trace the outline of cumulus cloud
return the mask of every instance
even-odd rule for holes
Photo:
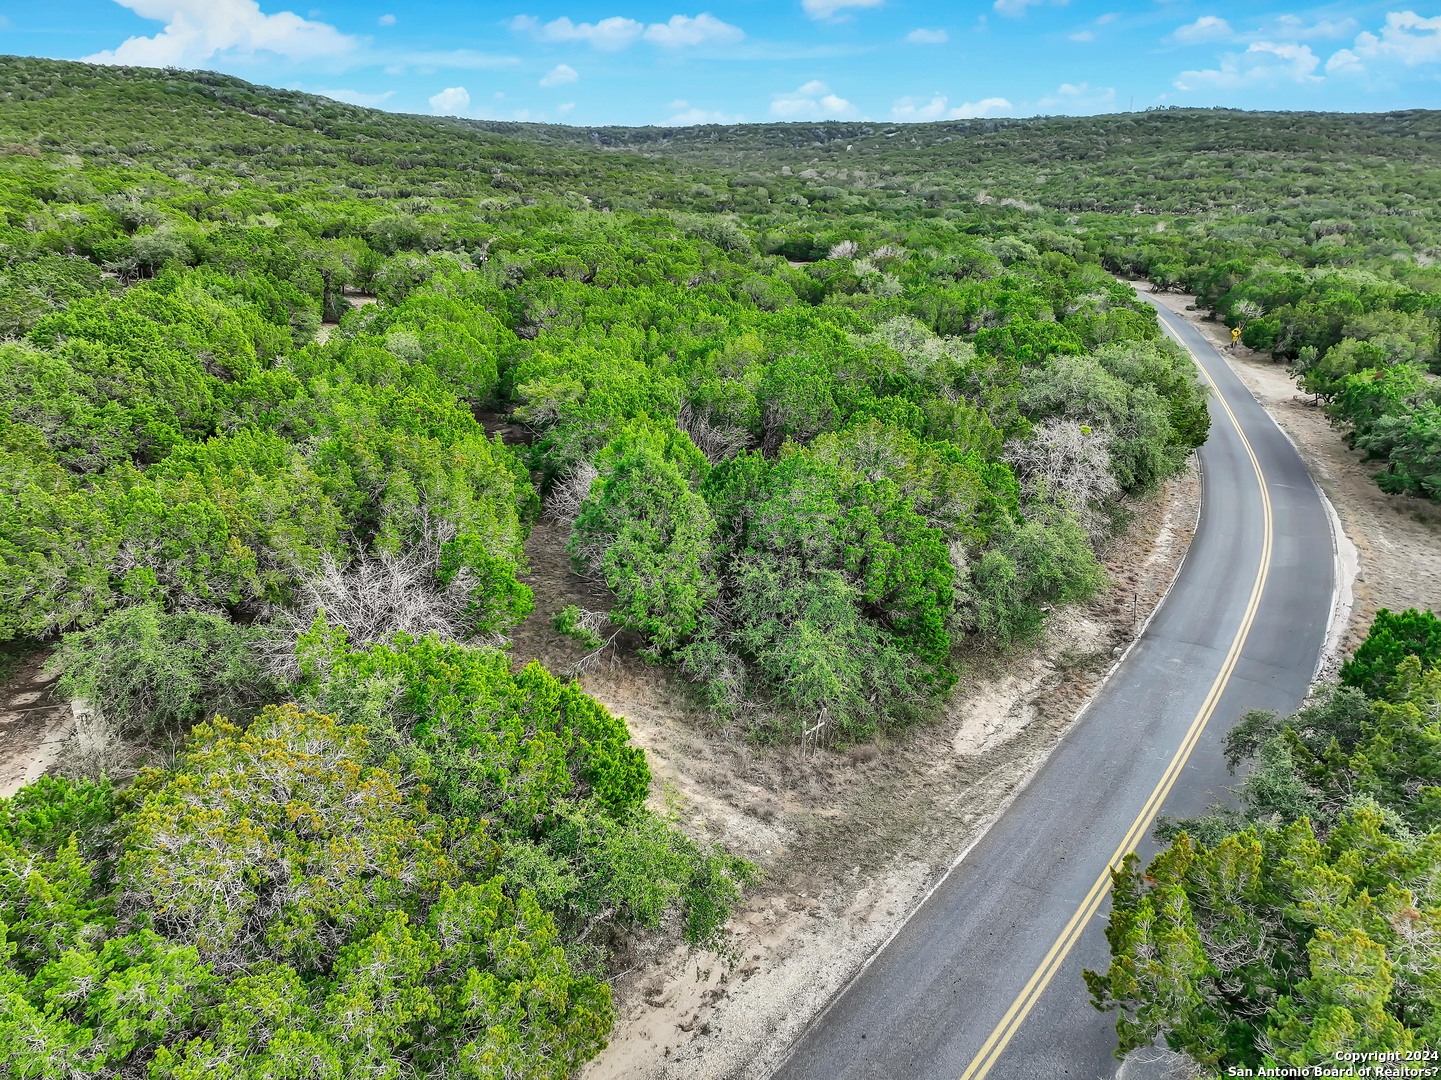
[[[946,119],[970,119],[1005,115],[1014,111],[1014,106],[1006,99],[999,97],[986,98],[976,102],[967,102],[951,107],[947,95],[936,93],[928,100],[909,96],[898,99],[892,106],[891,118],[899,122],[922,122]]]
[[[510,25],[513,30],[532,33],[541,41],[555,43],[583,42],[603,51],[619,51],[634,43],[644,33],[645,25],[635,20],[617,16],[606,18],[594,23],[576,23],[564,16],[542,25],[534,16],[521,15],[512,19]]]
[[[667,107],[672,114],[665,122],[665,126],[689,126],[709,124],[731,125],[743,122],[743,118],[738,115],[728,114],[718,110],[707,110],[693,106],[684,99],[671,102]]]
[[[1358,24],[1354,17],[1335,20],[1322,18],[1310,22],[1295,14],[1284,14],[1275,18],[1264,30],[1265,38],[1301,41],[1323,39],[1342,39],[1356,32]]]
[[[577,81],[579,77],[578,72],[567,64],[562,63],[557,65],[544,75],[539,81],[539,86],[547,88],[568,84]]]
[[[936,94],[928,102],[908,96],[897,100],[892,106],[891,115],[893,119],[902,122],[917,122],[940,119],[947,115],[948,100],[945,95]]]
[[[106,50],[83,58],[92,63],[150,66],[195,67],[220,54],[248,56],[264,52],[298,62],[342,55],[354,50],[360,42],[325,23],[310,20],[288,11],[265,15],[255,0],[115,0],[144,19],[165,23],[155,36],[132,36],[112,50]]]
[[[518,15],[507,23],[513,31],[531,34],[542,42],[555,43],[583,42],[603,51],[620,51],[643,39],[661,48],[677,48],[704,45],[724,45],[739,43],[745,36],[742,30],[707,13],[694,16],[674,15],[666,22],[647,25],[634,19],[617,16],[606,18],[594,23],[576,23],[564,16],[543,24],[536,16]]]
[[[882,6],[885,0],[802,0],[802,7],[813,20],[833,20],[843,17],[847,9],[868,9]]]
[[[1191,45],[1211,42],[1233,40],[1236,34],[1226,19],[1211,15],[1199,17],[1193,22],[1177,28],[1170,36],[1171,41],[1184,45]]]
[[[556,111],[558,115],[564,117],[574,110],[576,102],[566,102],[556,106]]]
[[[1260,84],[1286,82],[1313,83],[1322,79],[1315,73],[1321,62],[1308,46],[1294,43],[1255,42],[1244,53],[1223,55],[1217,68],[1182,72],[1174,81],[1175,88],[1184,91],[1207,89],[1225,89]]]
[[[1365,65],[1357,54],[1350,49],[1341,49],[1332,55],[1325,64],[1325,70],[1328,75],[1337,75],[1360,74],[1365,72]]]
[[[994,0],[993,9],[998,13],[1005,16],[1016,17],[1024,15],[1030,7],[1042,4],[1045,0]],[[1053,0],[1053,2],[1064,4],[1067,0]]]
[[[740,42],[746,36],[742,30],[707,13],[702,13],[694,17],[675,14],[666,22],[653,24],[646,28],[643,36],[646,41],[664,48],[674,48],[703,45],[728,45]]]
[[[1074,42],[1083,43],[1089,43],[1094,41],[1096,37],[1094,32],[1088,29],[1074,32],[1068,35],[1068,39]]]
[[[1361,71],[1370,62],[1416,66],[1441,61],[1441,16],[1423,17],[1411,11],[1389,13],[1383,26],[1376,32],[1364,31],[1358,35],[1349,49],[1340,50],[1327,61],[1326,70],[1333,73]]]
[[[1110,110],[1115,104],[1115,90],[1111,87],[1091,87],[1086,81],[1077,84],[1063,83],[1055,91],[1040,98],[1035,103],[1038,112],[1055,114],[1088,114]]]
[[[377,21],[378,25],[385,27],[394,26],[397,21],[397,17],[393,14],[388,13],[380,15]]]
[[[856,110],[850,102],[834,94],[826,83],[814,79],[791,92],[774,95],[770,108],[771,114],[784,120],[814,120],[848,118],[856,115]]]
[[[956,119],[972,119],[1015,115],[1015,106],[1004,97],[987,97],[974,102],[965,102],[949,110],[948,117]]]
[[[469,110],[471,102],[470,95],[464,87],[450,87],[442,90],[428,99],[432,112],[438,115],[457,116],[463,115]]]
[[[936,45],[948,43],[949,38],[948,31],[941,29],[916,28],[906,35],[906,42],[919,45]]]

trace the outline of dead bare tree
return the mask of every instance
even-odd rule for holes
[[[594,482],[599,476],[598,470],[589,461],[581,461],[566,468],[555,481],[544,502],[545,514],[568,528],[572,525],[578,516]]]
[[[1032,498],[1056,501],[1075,510],[1093,533],[1099,524],[1098,508],[1119,491],[1119,485],[1112,469],[1109,433],[1095,430],[1070,420],[1052,420],[1036,426],[1029,437],[1008,447],[1005,456],[1015,470],[1026,494]]]
[[[402,633],[415,637],[433,634],[448,642],[467,637],[476,580],[464,567],[443,584],[438,577],[439,545],[422,541],[404,553],[378,552],[361,556],[345,566],[328,557],[317,570],[303,576],[294,604],[278,612],[269,623],[272,630],[263,648],[268,667],[275,675],[292,680],[300,675],[295,653],[299,641],[321,615],[329,625],[344,627],[348,641],[356,647],[387,641]]]
[[[695,446],[702,451],[710,462],[715,463],[735,457],[750,445],[750,434],[737,425],[717,424],[687,402],[681,407],[677,420],[677,427],[687,434]]]

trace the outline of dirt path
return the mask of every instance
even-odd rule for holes
[[[1114,586],[1094,604],[1058,613],[1045,642],[1031,652],[975,660],[937,722],[850,753],[801,753],[797,747],[758,747],[730,732],[717,730],[696,710],[684,681],[623,651],[582,675],[584,688],[626,718],[657,779],[655,802],[695,835],[717,841],[757,862],[766,872],[733,920],[735,963],[689,954],[672,939],[633,946],[613,984],[620,1017],[608,1049],[585,1070],[586,1079],[749,1076],[761,1073],[838,987],[905,918],[933,881],[992,820],[1051,748],[1170,582],[1194,532],[1200,485],[1190,472],[1137,508],[1130,530],[1103,552]],[[569,575],[562,529],[543,521],[527,544],[538,610],[513,635],[516,663],[537,657],[559,673],[585,652],[550,628],[555,613],[568,602],[596,610],[610,606],[606,591]]]
[[[44,670],[49,654],[47,650],[38,650],[19,657],[14,669],[0,686],[0,797],[10,797],[24,785],[40,777],[54,761],[60,746],[68,736],[73,722],[68,703],[56,699],[52,692],[57,678]]]
[[[1242,346],[1223,356],[1297,447],[1312,474],[1336,510],[1359,563],[1350,615],[1338,641],[1342,657],[1362,641],[1378,609],[1441,608],[1441,508],[1422,499],[1384,494],[1372,478],[1378,467],[1362,461],[1362,454],[1347,448],[1341,431],[1328,423],[1324,410],[1298,389],[1284,365]],[[1224,347],[1230,341],[1228,328],[1195,309],[1195,297],[1183,294],[1161,294],[1159,299]],[[1334,670],[1340,660],[1333,656],[1328,668]]]
[[[345,294],[344,299],[352,310],[358,310],[364,307],[378,303],[378,299],[374,295],[362,294]],[[317,331],[315,339],[316,344],[323,345],[327,343],[334,332],[339,326],[339,322],[323,321]]]

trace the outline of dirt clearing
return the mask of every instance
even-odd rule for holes
[[[1057,612],[1044,642],[1029,652],[975,659],[936,722],[848,753],[757,746],[714,726],[696,709],[685,681],[623,649],[582,673],[583,687],[627,720],[656,777],[655,803],[693,834],[718,842],[758,863],[766,874],[734,916],[734,962],[689,953],[673,939],[634,946],[613,983],[619,1018],[610,1047],[584,1071],[585,1078],[736,1077],[761,1075],[827,1000],[906,917],[939,874],[968,846],[1037,767],[1170,583],[1194,531],[1200,491],[1193,469],[1134,507],[1130,527],[1103,552],[1113,585],[1095,604]],[[585,649],[550,628],[555,614],[569,602],[593,610],[610,607],[607,591],[570,575],[562,528],[548,521],[536,527],[527,546],[537,610],[513,635],[516,663],[538,658],[559,674],[585,655]]]
[[[53,697],[53,689],[57,676],[46,671],[49,650],[36,650],[18,654],[6,654],[6,675],[0,683],[0,797],[10,797],[24,785],[42,776],[55,760],[60,747],[70,734],[72,719],[69,704]]]

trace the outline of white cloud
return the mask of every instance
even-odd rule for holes
[[[948,100],[945,95],[936,94],[928,102],[910,97],[904,97],[896,101],[892,106],[891,115],[894,120],[901,122],[919,122],[940,119],[947,115]]]
[[[370,93],[346,89],[320,89],[315,92],[323,96],[348,104],[370,108],[378,107],[395,95],[395,91],[391,90],[379,93]]]
[[[393,14],[387,13],[381,15],[377,20],[378,25],[385,27],[395,26],[398,18]]]
[[[643,24],[632,19],[616,16],[603,19],[595,23],[575,23],[567,17],[561,17],[543,25],[534,16],[522,15],[511,20],[510,25],[513,30],[532,33],[543,42],[584,42],[604,51],[616,51],[626,48],[640,38],[645,29]]]
[[[856,110],[850,102],[834,94],[824,82],[814,79],[792,92],[774,95],[770,108],[771,114],[781,119],[798,120],[814,120],[848,118],[856,115]]]
[[[743,117],[724,113],[718,110],[706,110],[691,105],[688,101],[682,99],[673,101],[667,107],[673,114],[664,122],[666,126],[690,126],[708,124],[729,125],[743,122]]]
[[[903,96],[892,105],[891,118],[899,122],[922,122],[946,119],[967,119],[1003,115],[1014,110],[1014,106],[1006,99],[997,97],[987,98],[977,102],[968,102],[952,107],[946,95],[937,93],[928,100]]]
[[[1377,33],[1364,31],[1357,36],[1350,50],[1341,50],[1356,58],[1358,64],[1363,61],[1378,61],[1413,66],[1441,61],[1441,16],[1423,17],[1412,11],[1388,13],[1385,24]],[[1347,61],[1342,67],[1351,67]]]
[[[1091,87],[1086,81],[1078,84],[1063,83],[1054,91],[1036,100],[1035,107],[1038,112],[1054,114],[1088,114],[1110,110],[1115,106],[1115,89],[1110,87]]]
[[[1012,17],[1019,17],[1024,15],[1029,7],[1041,5],[1045,0],[994,0],[993,9],[1001,15]],[[1067,0],[1051,0],[1056,3],[1064,4]]]
[[[1358,24],[1354,17],[1337,20],[1321,19],[1309,23],[1298,15],[1284,14],[1275,18],[1264,32],[1265,38],[1291,40],[1341,39],[1356,33]]]
[[[742,30],[707,13],[702,13],[693,17],[679,14],[671,16],[667,22],[648,25],[629,18],[614,16],[591,23],[576,23],[564,16],[543,24],[535,16],[517,15],[507,24],[513,31],[532,34],[541,42],[556,43],[583,42],[603,51],[620,51],[643,39],[661,48],[676,48],[706,44],[725,45],[738,43],[746,37]]]
[[[1199,17],[1192,23],[1178,27],[1170,36],[1171,41],[1184,45],[1191,45],[1218,41],[1233,40],[1236,34],[1226,19],[1210,15]]]
[[[1244,54],[1228,54],[1222,57],[1216,69],[1184,71],[1172,83],[1178,90],[1191,91],[1206,88],[1220,89],[1267,83],[1292,82],[1307,84],[1322,81],[1315,73],[1321,62],[1308,46],[1290,43],[1257,42],[1250,45]]]
[[[1118,17],[1118,13],[1112,12],[1103,14],[1095,19],[1096,25],[1104,26],[1114,22]]]
[[[538,82],[541,87],[549,88],[576,82],[579,77],[578,72],[567,64],[562,63],[557,65],[544,75]]]
[[[707,13],[702,13],[693,17],[676,14],[664,23],[651,24],[642,35],[646,41],[664,48],[673,48],[702,45],[725,45],[736,44],[746,37],[740,28],[722,21]]]
[[[850,8],[867,9],[882,6],[885,0],[802,0],[802,7],[813,20],[833,20],[843,16],[839,14]]]
[[[958,119],[971,119],[1013,115],[1016,107],[1004,97],[987,97],[975,102],[967,102],[949,110],[948,117]]]
[[[264,52],[297,61],[342,55],[358,47],[358,40],[325,23],[309,20],[289,11],[266,15],[255,0],[115,0],[143,18],[164,23],[163,29],[151,37],[134,36],[114,48],[83,58],[93,63],[194,67],[222,53],[243,56]]]
[[[1358,74],[1365,72],[1365,65],[1352,49],[1341,49],[1332,55],[1325,64],[1325,70],[1328,75]]]
[[[1096,37],[1095,33],[1090,30],[1081,30],[1068,35],[1069,40],[1080,43],[1089,43],[1094,41]]]
[[[471,103],[470,95],[464,87],[450,87],[442,90],[428,99],[432,112],[438,115],[456,116],[464,115],[469,108]]]
[[[906,35],[905,41],[911,44],[924,45],[934,45],[945,44],[950,40],[947,30],[940,29],[916,28]]]
[[[1306,41],[1322,39],[1339,39],[1355,33],[1358,23],[1353,19],[1318,19],[1311,22],[1295,14],[1282,14],[1262,24],[1258,29],[1242,32],[1235,30],[1227,20],[1213,15],[1202,16],[1193,22],[1177,28],[1166,40],[1179,45],[1193,45],[1226,41],[1266,44],[1281,41]]]
[[[562,117],[568,115],[576,106],[576,102],[565,102],[556,107],[557,114]]]

